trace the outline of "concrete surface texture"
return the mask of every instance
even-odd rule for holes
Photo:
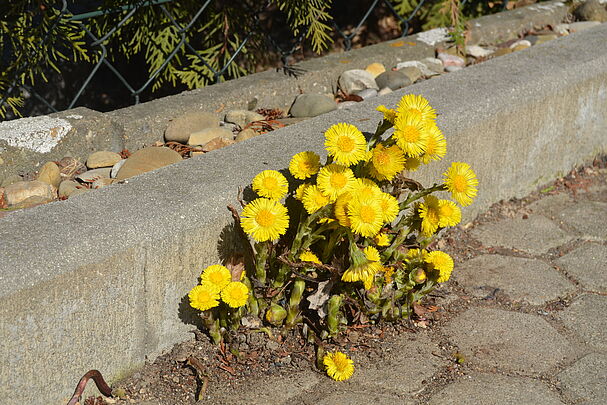
[[[237,190],[264,168],[284,169],[293,154],[307,149],[322,152],[322,134],[332,123],[350,122],[371,133],[382,115],[374,110],[378,103],[393,107],[405,92],[424,95],[439,112],[438,123],[449,141],[447,159],[419,172],[414,178],[427,185],[440,181],[440,175],[452,161],[469,161],[479,178],[479,195],[474,204],[463,211],[468,220],[500,199],[524,195],[607,148],[607,23],[598,27],[412,86],[403,91],[363,102],[347,110],[337,111],[128,180],[127,184],[114,185],[72,199],[17,212],[0,219],[0,399],[8,403],[60,403],[71,394],[75,383],[88,369],[101,368],[112,382],[187,336],[193,327],[182,311],[184,299],[203,266],[214,263],[235,246],[227,204],[235,204]],[[510,313],[498,308],[475,312],[486,338],[476,344],[463,333],[454,336],[455,343],[472,353],[490,350],[492,325],[498,325],[510,340],[493,357],[490,351],[476,360],[481,364],[539,378],[563,369],[563,382],[588,372],[587,361],[570,370],[563,367],[581,360],[578,348],[586,344],[567,345],[568,339],[596,338],[595,350],[605,350],[604,332],[592,331],[593,322],[582,326],[577,315],[590,305],[605,305],[604,298],[591,292],[559,320],[562,330],[535,314]],[[605,207],[595,200],[588,206],[570,206],[554,212],[566,219],[578,213],[585,220],[568,228],[546,217],[564,232],[561,239],[543,232],[549,244],[567,243],[573,237],[604,241],[604,216],[587,218]],[[494,233],[484,229],[488,241],[506,244],[517,230],[501,223]],[[532,239],[517,247],[533,255],[541,254],[545,242]],[[520,369],[517,359],[538,359],[529,371]],[[546,346],[532,344],[533,353],[526,357],[522,344],[540,341]],[[471,316],[464,314],[455,321],[468,329]],[[522,337],[515,327],[519,324],[531,325],[527,335]],[[441,366],[430,356],[425,356],[429,370]],[[387,397],[410,395],[395,388]],[[497,389],[515,392],[520,383]],[[561,289],[557,281],[546,286]],[[550,297],[555,291],[547,291],[541,297]],[[580,384],[594,384],[592,378]]]

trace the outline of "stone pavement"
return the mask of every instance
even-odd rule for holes
[[[357,367],[354,376],[346,382],[335,382],[320,373],[309,370],[273,377],[267,381],[256,381],[237,387],[225,398],[211,389],[205,403],[230,404],[422,404],[480,404],[503,405],[603,404],[607,403],[607,228],[607,170],[603,169],[593,186],[574,195],[564,192],[544,197],[518,210],[513,217],[470,227],[467,231],[480,245],[474,258],[458,264],[451,282],[453,292],[445,294],[437,304],[453,315],[429,328],[387,339],[380,358],[369,361],[361,354],[351,353]],[[454,356],[455,351],[465,360],[459,365]]]

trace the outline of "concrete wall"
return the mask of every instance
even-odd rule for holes
[[[114,185],[67,200],[13,213],[0,219],[0,397],[3,403],[62,403],[70,396],[79,378],[91,368],[96,368],[113,381],[188,336],[194,319],[183,300],[204,266],[215,262],[234,246],[227,203],[235,203],[237,187],[248,184],[255,173],[268,168],[285,169],[292,154],[304,150],[322,151],[322,133],[335,122],[349,122],[371,132],[382,115],[374,110],[378,104],[394,105],[404,93],[423,94],[439,112],[438,122],[448,141],[447,159],[420,172],[416,179],[427,185],[440,180],[440,173],[453,161],[468,161],[479,176],[479,195],[474,204],[463,211],[467,220],[500,199],[523,195],[607,149],[607,40],[607,23],[595,28],[417,84],[393,94],[361,103],[350,109],[337,111],[128,180],[127,184]]]

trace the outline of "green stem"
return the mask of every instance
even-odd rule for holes
[[[212,339],[215,344],[219,345],[222,340],[222,335],[220,331],[219,321],[220,320],[216,318],[214,309],[202,314],[203,322],[208,331],[209,335]]]
[[[445,184],[436,185],[429,188],[423,190],[417,193],[412,194],[409,197],[399,204],[400,211],[406,210],[411,203],[432,193],[436,191],[445,191],[446,189]]]
[[[247,276],[242,281],[249,290],[249,295],[248,302],[247,304],[249,309],[249,313],[256,317],[259,316],[260,311],[259,310],[259,304],[250,280]]]
[[[255,271],[256,271],[255,275],[258,281],[264,286],[266,282],[266,265],[268,257],[268,249],[269,247],[268,242],[260,242],[256,244],[256,256]]]
[[[322,259],[323,263],[327,263],[334,250],[336,245],[344,234],[346,230],[343,228],[338,228],[332,232],[323,250]]]
[[[343,298],[339,295],[333,295],[330,299],[328,303],[327,327],[330,336],[336,336],[339,332],[340,310]]]
[[[286,326],[293,326],[297,321],[300,311],[299,307],[305,288],[305,280],[296,280],[294,283],[289,302],[289,306],[288,313],[286,320]]]

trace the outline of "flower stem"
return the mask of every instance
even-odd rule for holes
[[[295,325],[300,312],[299,307],[303,294],[305,287],[305,280],[296,280],[294,283],[289,302],[289,306],[288,313],[286,320],[286,325],[291,326]]]

